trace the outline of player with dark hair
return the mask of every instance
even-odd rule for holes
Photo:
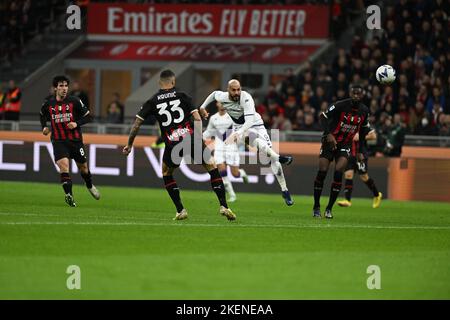
[[[51,131],[51,138],[53,149],[54,159],[60,171],[61,184],[65,193],[65,200],[68,205],[72,207],[76,206],[72,191],[72,181],[69,172],[70,159],[74,159],[89,191],[97,201],[100,197],[100,193],[96,187],[92,184],[92,177],[88,167],[82,136],[81,126],[90,121],[89,110],[87,106],[77,97],[67,95],[69,86],[69,79],[64,76],[55,76],[53,80],[52,84],[55,89],[55,95],[47,97],[41,108],[40,115],[40,120],[43,134],[48,135]],[[51,130],[46,124],[50,120]]]
[[[320,204],[320,198],[323,187],[323,183],[325,179],[331,162],[335,160],[335,170],[328,203],[325,212],[325,218],[333,219],[332,208],[337,198],[341,188],[343,172],[347,166],[348,158],[350,154],[352,142],[355,134],[359,133],[360,149],[357,157],[361,161],[363,157],[362,153],[365,143],[365,136],[370,130],[370,126],[368,120],[369,110],[361,101],[364,95],[364,90],[361,84],[351,84],[349,92],[350,98],[341,100],[336,102],[320,115],[320,119],[323,129],[322,144],[319,157],[319,169],[314,184],[314,196],[313,217],[321,217]]]
[[[182,220],[187,218],[188,214],[181,201],[179,189],[173,175],[174,170],[179,166],[183,156],[190,156],[194,163],[201,163],[210,175],[212,188],[216,194],[220,204],[219,213],[226,216],[228,220],[236,220],[236,215],[228,207],[226,199],[224,184],[217,168],[202,138],[201,119],[197,109],[193,105],[191,97],[175,88],[175,74],[170,70],[161,71],[159,83],[160,90],[147,101],[143,105],[137,115],[129,135],[128,144],[122,149],[125,156],[130,153],[136,136],[140,127],[146,118],[151,115],[155,116],[160,126],[161,134],[166,145],[163,156],[162,171],[165,187],[177,210],[174,220]]]
[[[373,202],[372,207],[377,208],[380,206],[382,198],[382,193],[378,191],[378,190],[373,179],[369,177],[368,172],[368,155],[366,151],[367,150],[366,146],[363,152],[364,158],[361,162],[356,158],[359,148],[359,134],[356,134],[353,140],[351,152],[351,156],[349,157],[347,167],[345,173],[345,187],[344,191],[345,199],[337,202],[340,207],[350,207],[353,187],[353,182],[354,172],[357,171],[361,180],[365,183],[372,193],[373,195]],[[366,136],[366,140],[376,140],[376,134],[375,130],[371,130]]]

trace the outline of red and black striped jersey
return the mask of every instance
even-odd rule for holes
[[[41,108],[40,115],[40,119],[42,128],[47,127],[47,121],[50,121],[51,125],[51,140],[54,141],[61,140],[82,141],[81,125],[85,123],[85,117],[87,117],[89,113],[88,107],[78,98],[74,96],[66,96],[65,100],[58,101],[55,96],[51,96],[46,99]],[[67,126],[69,122],[75,122],[79,125],[74,129],[69,129]]]
[[[324,137],[330,133],[334,136],[338,144],[347,145],[351,145],[355,134],[361,131],[360,137],[365,135],[369,131],[370,125],[368,120],[369,114],[368,108],[360,102],[355,102],[351,98],[347,99],[341,100],[330,106],[322,115],[325,119]]]
[[[198,109],[193,105],[191,97],[185,93],[172,88],[173,89],[161,89],[147,101],[144,104],[136,116],[143,121],[150,115],[155,116],[159,124],[161,132],[161,134],[166,144],[173,144],[181,141],[184,137],[193,133],[193,124],[191,114]]]
[[[366,157],[367,153],[367,142],[365,141],[363,142],[364,146],[365,147],[361,150],[360,146],[360,142],[358,141],[353,141],[352,144],[351,151],[351,155],[356,157],[359,152],[360,154],[360,150]]]

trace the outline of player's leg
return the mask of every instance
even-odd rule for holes
[[[187,218],[188,214],[181,201],[180,192],[176,181],[173,176],[173,172],[179,165],[178,160],[175,164],[172,158],[172,147],[166,146],[163,156],[162,170],[163,180],[167,191],[170,197],[176,208],[177,212],[173,220],[182,220]]]
[[[72,207],[76,207],[76,204],[73,197],[72,188],[72,180],[70,175],[69,170],[70,161],[68,157],[64,157],[64,158],[57,160],[56,163],[59,168],[60,172],[60,177],[62,186],[65,193],[65,200],[68,205]]]
[[[288,155],[288,156],[279,155],[278,153],[273,150],[271,141],[266,129],[263,125],[257,127],[249,129],[249,136],[253,132],[255,135],[255,137],[250,138],[250,146],[257,148],[258,151],[263,152],[273,161],[288,165],[292,163],[293,157]]]
[[[226,216],[228,220],[235,220],[236,216],[228,206],[226,199],[225,187],[222,178],[211,154],[210,149],[206,145],[203,140],[201,140],[202,160],[202,165],[205,169],[210,175],[211,186],[214,192],[215,192],[220,204],[219,213],[222,215]],[[191,158],[195,158],[193,154],[191,154]],[[195,150],[194,146],[190,150]]]
[[[313,217],[321,218],[320,205],[320,199],[323,188],[324,181],[326,177],[330,164],[333,158],[333,154],[332,151],[327,144],[322,144],[319,157],[319,168],[314,181],[314,198],[313,213]]]
[[[221,162],[223,163],[218,163],[217,166],[225,188],[225,190],[229,197],[228,200],[229,202],[233,202],[236,200],[236,196],[231,182],[228,177],[227,167],[225,163]]]
[[[61,141],[57,141],[52,143],[53,149],[54,159],[59,169],[60,173],[60,181],[65,194],[65,199],[66,203],[70,206],[75,207],[76,205],[73,197],[72,188],[72,180],[69,171],[70,159],[69,161],[70,155],[70,151],[68,147],[65,142]]]
[[[234,178],[242,178],[244,183],[247,184],[249,180],[248,181],[248,176],[245,170],[239,167],[239,165],[235,166],[236,165],[230,165],[230,170]]]
[[[373,203],[372,207],[374,208],[378,208],[380,206],[382,198],[382,193],[378,191],[378,190],[373,179],[369,177],[369,176],[366,170],[365,173],[359,175],[361,179],[371,191],[373,195]]]
[[[293,158],[290,156],[281,156],[276,153],[272,148],[272,144],[269,136],[264,126],[260,127],[249,129],[250,144],[258,149],[258,151],[263,151],[270,157],[271,169],[277,180],[280,186],[282,192],[282,196],[288,206],[290,206],[294,203],[288,190],[281,162],[288,164],[291,163]]]
[[[210,175],[211,186],[217,197],[219,201],[220,205],[219,213],[227,217],[228,220],[235,220],[236,216],[228,206],[226,199],[225,192],[225,187],[222,179],[219,173],[218,169],[211,159],[206,162],[202,164],[205,169]]]
[[[230,168],[231,174],[236,178],[242,178],[244,183],[247,184],[248,182],[248,176],[245,170],[240,168],[239,169],[240,163],[240,158],[238,146],[237,144],[233,144],[226,147],[227,150],[225,158],[226,159],[226,163]]]
[[[231,202],[235,201],[236,196],[235,195],[231,182],[228,177],[228,173],[226,165],[226,156],[224,148],[220,148],[216,148],[214,151],[214,159],[218,169],[224,185],[226,193],[227,193],[229,197],[229,201]]]
[[[226,146],[225,151],[225,160],[226,164],[230,169],[231,173],[234,178],[243,178],[244,183],[248,183],[248,177],[246,173],[243,169],[239,169],[240,159],[239,152],[237,144],[234,144]],[[229,201],[232,202],[236,200],[236,194],[234,193],[233,186],[230,180],[230,187],[232,196],[230,196]]]
[[[350,207],[351,205],[351,201],[353,186],[353,182],[354,172],[353,168],[349,168],[347,165],[347,169],[344,174],[345,182],[344,192],[345,200],[338,201],[338,205],[342,207]],[[350,159],[349,162],[350,164]]]
[[[90,193],[96,200],[100,200],[100,193],[98,189],[93,185],[92,180],[92,176],[89,169],[86,156],[84,144],[81,142],[72,144],[74,145],[71,148],[71,156],[75,161],[80,172],[81,176],[85,182],[86,187]]]
[[[331,185],[330,195],[328,204],[326,208],[325,215],[325,217],[330,219],[333,218],[331,211],[341,189],[343,173],[346,167],[348,162],[347,157],[343,156],[339,156],[336,161],[333,181]]]

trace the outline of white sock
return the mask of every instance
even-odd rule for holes
[[[244,169],[239,169],[239,173],[240,173],[239,177],[242,177],[247,175]]]
[[[288,190],[281,163],[278,161],[272,161],[271,164],[271,168],[280,186],[282,191],[286,191]]]
[[[234,195],[235,194],[231,183],[227,176],[223,176],[222,178],[225,188],[226,192],[230,195]]]
[[[279,154],[276,153],[273,149],[269,147],[265,141],[259,138],[254,139],[254,143],[256,146],[258,150],[262,150],[264,152],[274,161],[278,161],[279,159]]]

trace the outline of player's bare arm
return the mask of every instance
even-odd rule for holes
[[[377,135],[375,130],[371,130],[366,136],[365,139],[368,140],[375,140],[377,139]]]
[[[200,107],[198,112],[200,117],[202,118],[206,120],[207,120],[207,119],[209,115],[208,110],[207,112],[206,107]]]
[[[209,114],[207,110],[207,106],[215,100],[216,91],[214,91],[208,96],[199,108],[199,112],[201,117],[206,120],[208,118]]]
[[[202,121],[201,114],[200,115],[201,111],[200,109],[200,111],[196,110],[193,110],[191,114],[195,122],[196,121],[200,121],[200,122]]]
[[[333,150],[336,149],[337,143],[336,139],[332,133],[330,131],[329,124],[329,120],[327,115],[323,112],[320,115],[319,119],[323,129],[326,134],[326,142],[330,144]],[[333,107],[332,107],[333,109],[335,108]]]
[[[123,154],[128,155],[131,151],[135,138],[136,137],[143,122],[143,120],[136,117],[135,121],[130,131],[130,132],[127,145],[123,149]]]

